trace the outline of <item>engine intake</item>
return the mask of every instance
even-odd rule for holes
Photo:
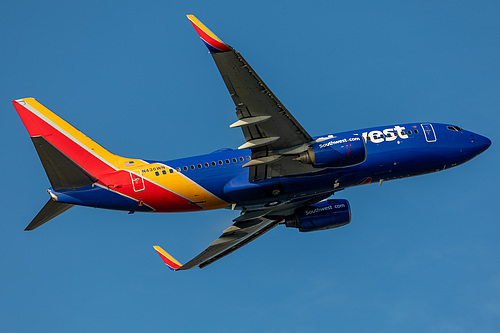
[[[343,199],[336,200],[334,199],[329,200],[320,202],[316,204],[304,207],[300,209],[292,216],[286,219],[285,223],[287,227],[292,227],[297,228],[302,232],[325,230],[340,227],[351,222],[351,215],[348,201]]]
[[[361,136],[354,135],[349,137],[340,138],[338,137],[324,141],[315,143],[299,155],[298,159],[301,163],[310,164],[318,168],[334,168],[350,166],[362,163],[366,160],[366,144],[364,140]]]

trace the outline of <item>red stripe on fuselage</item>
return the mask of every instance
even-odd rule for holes
[[[99,183],[104,186],[108,186],[113,190],[119,193],[135,199],[139,202],[142,202],[155,209],[156,212],[185,212],[202,210],[203,208],[187,199],[180,196],[168,190],[157,185],[145,178],[144,179],[145,190],[136,192],[134,191],[131,180],[130,173],[124,170],[120,170],[101,177]]]

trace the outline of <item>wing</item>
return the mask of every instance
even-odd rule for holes
[[[293,159],[314,140],[272,92],[241,55],[221,40],[192,15],[187,15],[200,37],[205,43],[210,51],[236,107],[236,114],[239,120],[229,127],[242,129],[246,142],[238,149],[252,149],[252,160],[244,166],[250,167],[250,181],[270,178],[274,176],[283,176],[312,171],[311,166],[302,164]]]
[[[281,219],[269,219],[262,217],[249,220],[236,222],[230,227],[223,231],[223,234],[215,241],[210,244],[208,248],[187,263],[182,265],[159,246],[153,246],[167,266],[174,270],[185,270],[197,267],[202,268],[218,260],[245,245],[278,225]]]
[[[238,149],[252,149],[252,160],[244,166],[250,167],[250,181],[257,180],[278,176],[290,175],[296,173],[310,171],[311,166],[302,164],[293,159],[313,142],[312,138],[270,90],[241,55],[221,40],[192,15],[187,16],[201,38],[207,46],[215,61],[232,98],[236,106],[236,113],[239,120],[230,126],[242,128],[246,142]],[[202,268],[218,260],[245,245],[275,227],[288,216],[293,214],[296,209],[310,202],[316,202],[324,199],[323,195],[318,197],[306,198],[282,206],[256,211],[247,212],[234,220],[234,224],[225,230],[220,237],[209,245],[205,250],[185,264],[181,264],[159,246],[154,247],[167,266],[174,270],[185,270],[197,267]]]
[[[153,246],[167,266],[174,270],[185,270],[197,267],[202,268],[220,259],[252,241],[275,227],[288,216],[292,215],[299,207],[318,202],[330,196],[334,192],[316,196],[312,196],[298,200],[282,206],[255,211],[247,211],[232,221],[236,222],[224,231],[220,237],[209,245],[205,250],[185,264],[183,266],[159,246]]]

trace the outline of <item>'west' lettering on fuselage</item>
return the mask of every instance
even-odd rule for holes
[[[408,135],[405,132],[405,127],[397,126],[393,128],[388,128],[381,131],[379,130],[374,130],[370,132],[363,132],[362,135],[366,142],[368,137],[370,142],[376,143],[380,143],[384,141],[394,141],[399,137],[402,139],[407,139]]]

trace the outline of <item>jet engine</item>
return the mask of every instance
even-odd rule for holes
[[[337,137],[327,140],[315,143],[299,155],[298,159],[301,163],[310,164],[318,168],[334,168],[351,166],[362,163],[366,160],[366,143],[362,137],[355,135],[348,137]]]
[[[324,230],[330,229],[346,225],[351,222],[351,215],[348,201],[343,199],[336,200],[331,198],[330,200],[322,201],[316,204],[304,207],[300,209],[292,216],[287,218],[285,221],[286,227],[291,227],[298,228],[300,232]]]

